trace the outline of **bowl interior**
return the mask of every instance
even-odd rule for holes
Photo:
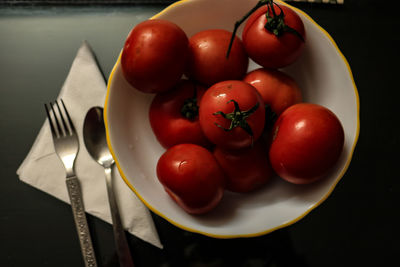
[[[359,103],[357,91],[347,62],[329,35],[310,18],[299,10],[295,9],[304,21],[307,34],[307,39],[304,52],[298,61],[283,70],[293,77],[299,84],[306,102],[318,103],[331,109],[340,119],[345,130],[345,143],[343,152],[335,168],[321,181],[310,185],[302,186],[289,184],[280,179],[276,179],[265,188],[249,194],[239,194],[227,192],[217,208],[205,216],[195,216],[187,214],[171,200],[158,181],[155,170],[158,159],[165,150],[158,143],[150,127],[148,116],[149,107],[154,95],[142,93],[132,88],[123,78],[119,58],[109,78],[105,117],[109,145],[122,176],[128,185],[151,210],[183,229],[221,238],[251,236],[263,234],[296,222],[327,198],[348,167],[358,137],[359,127]],[[257,0],[186,0],[174,4],[156,16],[176,23],[190,36],[204,29],[220,28],[232,31],[234,22],[256,4]],[[249,70],[260,67],[254,62],[250,62]],[[242,25],[237,36],[241,36]]]

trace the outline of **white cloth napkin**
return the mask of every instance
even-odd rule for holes
[[[84,205],[86,212],[107,222],[112,223],[106,188],[104,168],[92,159],[86,149],[83,139],[83,124],[86,113],[92,106],[104,106],[106,90],[106,85],[101,72],[98,67],[94,56],[88,43],[85,41],[80,48],[58,97],[63,99],[78,132],[80,146],[75,165],[76,174],[81,184]],[[21,180],[65,202],[70,203],[65,181],[65,170],[60,160],[55,153],[48,121],[46,120],[39,133],[29,153],[17,171]],[[128,187],[120,176],[117,168],[114,168],[114,188],[124,228],[132,234],[162,249],[158,235],[149,211],[144,205]]]

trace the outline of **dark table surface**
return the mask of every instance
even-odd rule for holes
[[[387,0],[385,4],[370,0],[346,0],[344,5],[339,7],[314,4],[296,4],[331,34],[350,64],[360,96],[361,110],[361,129],[359,139],[350,167],[330,197],[321,205],[304,218],[295,224],[267,235],[254,238],[219,240],[187,232],[175,227],[158,216],[153,215],[164,249],[159,249],[133,236],[128,237],[132,254],[137,266],[311,266],[391,266],[398,261],[396,256],[399,251],[399,214],[400,178],[398,170],[399,132],[398,103],[400,87],[397,78],[400,41],[400,20],[397,12]],[[166,6],[160,5],[80,6],[76,7],[56,6],[0,6],[0,138],[1,168],[0,189],[0,266],[83,266],[79,245],[72,219],[70,206],[20,181],[16,174],[16,170],[28,152],[45,118],[42,104],[56,97],[68,72],[72,60],[82,41],[87,40],[91,45],[106,76],[110,72],[123,44],[125,37],[133,25],[152,16]],[[118,266],[113,239],[112,226],[90,215],[89,223],[98,260],[100,266]]]

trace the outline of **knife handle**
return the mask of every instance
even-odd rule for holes
[[[66,182],[71,204],[72,209],[75,223],[79,238],[82,253],[84,262],[86,267],[97,267],[96,259],[90,235],[89,229],[86,218],[82,197],[80,186],[79,182],[76,176],[66,178]]]

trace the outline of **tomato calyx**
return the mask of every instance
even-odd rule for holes
[[[234,38],[239,27],[242,23],[258,9],[263,6],[267,5],[268,9],[266,13],[267,21],[264,28],[275,35],[275,36],[279,37],[286,32],[293,34],[300,38],[304,42],[303,36],[294,29],[287,25],[284,20],[285,15],[283,11],[280,6],[276,4],[273,0],[259,0],[255,6],[238,21],[235,22],[234,28],[228,48],[226,58],[228,58],[233,44]],[[275,4],[281,11],[279,15],[276,14],[274,7]],[[273,16],[269,15],[271,11]]]
[[[276,36],[278,37],[282,35],[286,32],[292,33],[302,40],[304,43],[304,39],[303,36],[294,29],[289,26],[284,22],[284,18],[285,16],[283,11],[282,8],[271,1],[271,2],[277,6],[280,10],[281,11],[279,15],[277,15],[274,8],[273,9],[273,5],[269,5],[266,14],[267,22],[264,27],[266,29],[271,32]],[[272,17],[270,13],[270,11],[272,13]]]
[[[199,111],[199,107],[197,103],[198,103],[197,98],[197,89],[195,85],[194,86],[194,92],[193,97],[192,97],[185,99],[183,105],[181,109],[181,115],[186,118],[190,120],[194,120],[198,115]]]
[[[225,131],[230,131],[236,127],[240,127],[244,130],[253,138],[253,132],[250,126],[247,122],[247,118],[257,110],[259,106],[258,102],[251,108],[249,110],[241,111],[238,102],[232,99],[226,103],[228,104],[232,102],[234,103],[235,108],[233,112],[227,114],[221,111],[219,111],[212,114],[215,115],[221,115],[222,117],[231,121],[229,128],[225,128],[219,124],[215,123],[216,126],[224,130]]]

